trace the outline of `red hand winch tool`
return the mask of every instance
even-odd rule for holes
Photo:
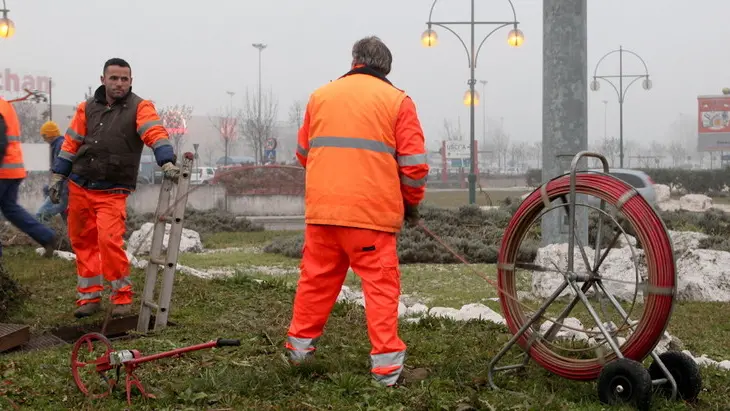
[[[125,381],[127,401],[131,406],[131,397],[132,387],[136,387],[145,398],[156,398],[151,394],[146,392],[134,371],[140,364],[168,357],[177,357],[189,352],[205,349],[229,346],[240,346],[240,340],[230,339],[219,339],[196,345],[180,348],[165,352],[144,356],[138,350],[114,350],[110,341],[100,333],[87,333],[74,343],[71,361],[72,374],[77,387],[86,395],[95,399],[108,397],[119,380],[122,367],[126,373]],[[97,374],[102,387],[100,392],[94,392],[92,385],[95,381],[83,381],[80,371],[87,366],[94,367],[93,373]],[[104,351],[102,355],[90,361],[82,361],[78,358],[85,346],[90,353],[94,351],[94,342],[100,342]],[[107,374],[111,371],[115,371],[116,375],[111,379]]]

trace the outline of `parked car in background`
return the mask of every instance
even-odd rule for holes
[[[645,173],[641,171],[632,169],[609,169],[609,174],[621,180],[634,187],[652,206],[656,206],[656,192],[654,188],[654,183],[650,177]],[[590,204],[598,206],[601,202],[597,198],[591,197]],[[599,172],[603,173],[603,168],[599,169],[590,169],[587,171]]]
[[[216,167],[206,167],[202,166],[200,167],[196,167],[192,170],[190,184],[209,184],[215,176]]]

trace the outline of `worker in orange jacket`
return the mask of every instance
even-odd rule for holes
[[[24,166],[24,161],[20,137],[21,133],[21,126],[13,106],[7,101],[0,97],[0,211],[9,222],[45,247],[45,255],[50,258],[58,245],[58,238],[53,231],[39,222],[18,203],[18,195],[21,182],[28,175]],[[2,244],[0,244],[0,258],[2,255]]]
[[[301,269],[286,346],[291,360],[295,365],[313,356],[319,338],[343,284],[349,267],[362,279],[369,339],[371,343],[371,373],[375,380],[386,386],[394,386],[403,372],[406,344],[398,336],[398,310],[400,291],[400,275],[395,234],[401,230],[404,220],[413,225],[419,218],[417,208],[424,196],[428,169],[424,135],[412,100],[385,77],[391,72],[392,55],[378,37],[367,37],[353,45],[351,71],[316,90],[310,97],[298,138],[297,159],[306,168],[305,203],[305,236]]]
[[[176,179],[180,171],[175,164],[175,156],[167,133],[153,104],[132,92],[131,66],[124,59],[112,58],[105,63],[101,80],[102,84],[88,100],[79,104],[65,136],[60,152],[52,167],[53,174],[49,195],[53,203],[59,203],[62,183],[68,178],[68,231],[72,246],[76,254],[78,307],[74,314],[78,318],[87,317],[99,311],[104,278],[111,283],[112,315],[116,317],[131,314],[132,284],[129,278],[129,262],[123,246],[123,236],[126,230],[126,198],[136,187],[141,154],[145,145],[152,147],[157,162],[162,168],[166,178]]]

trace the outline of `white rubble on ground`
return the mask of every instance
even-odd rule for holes
[[[601,273],[608,279],[603,285],[619,300],[629,301],[634,298],[635,284],[638,276],[642,275],[642,270],[637,270],[633,261],[643,261],[643,250],[634,249],[627,247],[612,249],[601,265]],[[549,298],[565,280],[560,272],[567,269],[568,244],[563,244],[552,244],[538,249],[535,259],[534,264],[553,271],[536,271],[532,273],[531,291],[534,296],[540,298]],[[574,272],[579,273],[588,273],[580,247],[574,247]],[[593,265],[594,255],[593,249],[589,247],[584,248],[589,265]],[[570,286],[561,293],[561,297],[575,295],[575,291]],[[641,294],[637,294],[637,301],[642,301]],[[593,295],[594,291],[590,289],[586,294]],[[618,281],[608,281],[609,278]]]
[[[702,194],[688,194],[681,197],[679,201],[680,203],[680,209],[690,211],[705,211],[713,207],[713,203],[712,198],[706,195]]]
[[[681,197],[679,200],[675,199],[671,199],[657,203],[658,209],[664,211],[675,211],[680,210],[692,212],[703,212],[711,210],[720,210],[726,212],[730,212],[730,205],[724,204],[714,204],[711,198],[705,195],[699,194],[688,194]]]
[[[425,316],[448,318],[457,321],[466,321],[476,319],[480,319],[485,320],[499,324],[506,324],[504,319],[500,314],[483,304],[477,303],[464,305],[461,309],[457,309],[448,307],[434,307],[430,308],[419,302],[414,302],[414,299],[407,295],[401,295],[398,310],[398,314],[400,318],[408,317],[406,320],[410,322],[416,322]],[[342,286],[341,290],[337,298],[337,302],[352,302],[363,307],[367,305],[362,291],[356,291],[347,286]]]
[[[139,230],[133,232],[128,241],[127,249],[137,255],[149,254],[152,240],[152,231],[155,225],[149,222],[142,225]],[[193,230],[183,228],[180,244],[179,248],[180,252],[203,252],[203,245],[199,233]],[[163,240],[163,250],[164,252],[167,248],[171,226],[168,222],[165,227],[165,234]]]
[[[671,191],[669,186],[664,184],[654,184],[653,186],[656,196],[656,203],[663,203],[669,201],[671,196]]]
[[[725,267],[730,266],[730,253],[723,251],[698,249],[700,241],[708,237],[704,233],[684,232],[669,230],[669,235],[672,240],[678,278],[677,299],[681,301],[705,301],[730,302],[730,276],[725,275]],[[605,278],[604,285],[618,300],[631,301],[634,297],[637,280],[643,278],[647,275],[644,251],[634,247],[624,246],[611,250],[601,266],[601,275]],[[532,273],[531,292],[533,296],[544,299],[550,296],[563,282],[563,277],[557,270],[567,270],[568,243],[550,245],[538,249],[534,263],[542,267],[556,270],[552,272],[542,272],[536,271]],[[576,245],[574,252],[574,270],[578,273],[587,271],[580,248]],[[592,248],[584,247],[589,264],[593,265],[594,253]],[[576,295],[572,288],[567,288],[560,296]],[[639,291],[636,302],[643,302],[643,293]],[[594,292],[592,288],[587,294],[591,296]],[[631,238],[629,242],[635,244],[635,239]]]
[[[483,320],[502,325],[506,325],[506,321],[499,313],[480,303],[467,304],[458,309],[450,307],[435,307],[429,308],[423,304],[417,303],[407,306],[402,295],[398,310],[398,316],[408,323],[416,323],[427,316],[450,319],[456,321]],[[553,338],[559,340],[571,340],[575,342],[585,342],[588,346],[603,350],[609,349],[598,327],[586,330],[579,319],[571,317],[564,319]],[[353,302],[361,306],[366,307],[362,291],[356,291],[347,286],[343,286],[337,298],[337,302]],[[679,350],[683,347],[681,341],[665,332],[655,348],[658,355],[671,350]],[[730,371],[730,360],[716,361],[709,358],[704,354],[699,357],[694,357],[690,352],[685,350],[684,353],[694,358],[695,362],[702,366],[713,366]],[[554,323],[547,319],[540,327],[539,334],[544,335]],[[620,347],[629,339],[632,332],[628,331],[625,337],[617,336],[616,341]],[[618,329],[612,321],[603,324],[609,331]],[[636,324],[633,320],[630,325]]]
[[[580,320],[572,317],[569,317],[564,319],[553,338],[555,340],[571,341],[576,342],[585,342],[590,347],[601,347],[601,350],[610,351],[610,347],[605,343],[605,339],[597,326],[590,329],[586,330]],[[655,347],[655,353],[660,354],[669,351],[679,351],[682,347],[682,343],[666,331]],[[730,371],[730,360],[718,361],[709,358],[704,354],[698,357],[694,357],[691,352],[687,350],[681,351],[693,358],[698,365],[705,366],[714,366],[724,370]],[[544,336],[554,323],[548,320],[541,325],[539,333]],[[617,336],[615,339],[619,347],[623,345],[630,338],[631,332],[627,332],[626,337]],[[607,322],[602,325],[609,331],[617,328],[613,322]]]

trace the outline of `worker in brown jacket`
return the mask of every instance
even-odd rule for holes
[[[175,164],[175,156],[166,130],[153,104],[132,92],[131,66],[124,59],[112,58],[105,63],[100,86],[91,98],[79,105],[68,129],[60,153],[54,163],[50,195],[54,203],[60,201],[61,183],[68,178],[69,205],[68,220],[68,232],[76,256],[77,274],[78,309],[74,313],[77,318],[89,316],[99,311],[104,278],[111,283],[112,315],[116,317],[131,314],[132,284],[129,278],[129,262],[123,246],[123,236],[126,230],[126,198],[135,189],[142,151],[145,145],[152,147],[157,162],[162,168],[166,178],[176,179],[180,171]]]

